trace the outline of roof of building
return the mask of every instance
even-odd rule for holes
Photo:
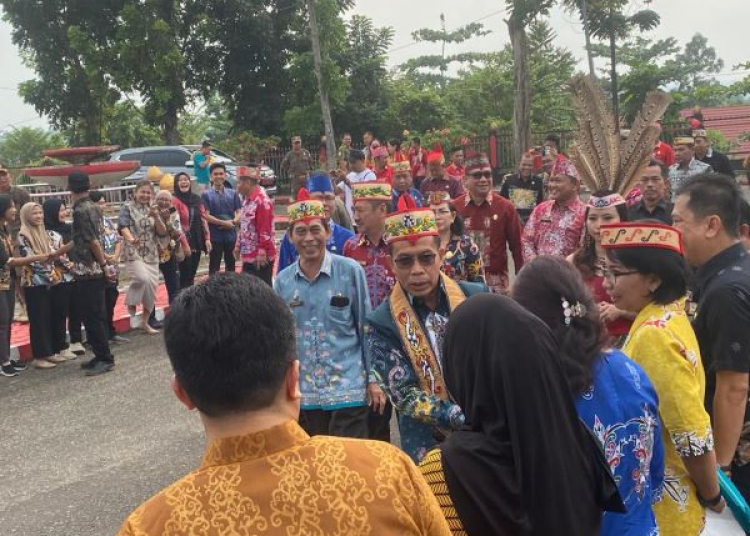
[[[744,133],[750,133],[750,105],[741,105],[739,106],[717,107],[707,107],[701,109],[703,117],[704,127],[709,130],[716,130],[721,132],[729,141],[737,141],[738,136]],[[750,155],[750,141],[744,141],[737,147],[730,151],[731,157],[735,159],[743,158]],[[687,109],[680,112],[681,117],[690,117],[693,113],[692,109]]]

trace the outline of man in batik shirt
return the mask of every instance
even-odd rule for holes
[[[444,383],[442,372],[442,345],[451,312],[464,301],[465,297],[484,290],[484,285],[463,282],[457,283],[440,273],[441,260],[440,243],[434,213],[430,208],[417,209],[404,195],[400,203],[400,211],[386,218],[386,235],[397,281],[390,295],[368,318],[368,348],[374,370],[398,413],[402,448],[417,462],[438,442],[437,438],[463,426],[464,416],[461,410],[451,399]]]
[[[321,201],[324,206],[330,232],[326,245],[328,251],[338,255],[342,255],[344,245],[348,239],[352,237],[354,233],[333,221],[333,214],[336,208],[336,196],[331,178],[324,172],[316,172],[307,180],[307,188],[303,195]],[[280,248],[277,271],[280,272],[297,260],[298,254],[287,232],[282,240]]]
[[[386,183],[371,182],[352,185],[354,204],[355,220],[359,233],[346,242],[343,254],[359,263],[365,271],[372,308],[378,307],[390,293],[395,283],[390,252],[384,238],[386,217],[389,212],[391,197],[391,187]],[[369,438],[390,442],[390,423],[392,412],[392,406],[389,401],[381,412],[371,411],[368,416]]]
[[[325,247],[330,233],[329,221],[322,202],[305,198],[306,194],[304,189],[299,192],[302,200],[288,207],[290,226],[288,233],[299,255],[296,261],[278,274],[274,282],[274,289],[290,307],[295,318],[297,341],[297,355],[300,361],[301,425],[309,435],[331,435],[345,437],[367,438],[369,434],[368,423],[369,405],[379,413],[385,405],[385,396],[376,381],[365,349],[364,329],[366,316],[372,311],[364,270],[352,259],[330,253]]]
[[[536,207],[532,213],[523,231],[522,238],[523,256],[525,264],[542,255],[549,255],[567,257],[580,247],[585,227],[586,206],[579,198],[578,192],[580,184],[578,172],[568,159],[564,164],[559,164],[555,175],[549,178],[549,199]]]
[[[492,190],[492,168],[485,154],[477,154],[470,157],[466,163],[465,185],[468,192],[454,201],[457,212],[463,217],[467,233],[480,250],[484,269],[485,281],[493,293],[507,293],[509,283],[507,249],[513,254],[515,274],[523,267],[523,258],[521,244],[521,223],[515,208],[511,202]]]
[[[256,279],[236,274],[218,274],[205,283],[186,289],[174,303],[165,323],[165,342],[174,372],[173,389],[178,399],[189,410],[198,409],[206,433],[208,446],[199,467],[154,496],[130,515],[122,526],[118,536],[237,535],[273,536],[304,535],[375,535],[450,536],[450,530],[433,495],[412,462],[394,446],[378,441],[359,441],[323,436],[310,437],[296,422],[299,414],[301,365],[296,356],[294,318],[284,301]]]
[[[244,196],[243,206],[240,210],[240,230],[238,234],[235,252],[235,258],[242,258],[243,272],[259,277],[269,285],[272,285],[272,272],[276,254],[273,202],[260,185],[260,166],[255,167],[239,166],[237,170],[237,192]]]

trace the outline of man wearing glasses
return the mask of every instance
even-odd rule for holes
[[[507,250],[509,248],[513,256],[516,274],[520,270],[523,264],[521,241],[521,222],[514,206],[511,202],[492,190],[492,171],[488,158],[483,153],[471,156],[466,162],[464,184],[467,192],[454,201],[457,212],[464,220],[466,231],[479,248],[484,268],[486,282],[493,293],[506,293],[509,285]]]
[[[368,318],[367,348],[374,372],[398,413],[402,449],[417,463],[437,444],[439,438],[463,425],[464,416],[459,406],[452,402],[444,382],[442,372],[442,346],[451,312],[462,303],[467,296],[486,290],[484,285],[465,282],[456,283],[441,273],[440,268],[442,262],[439,236],[433,211],[428,208],[416,208],[408,195],[403,195],[400,201],[399,211],[386,218],[385,233],[397,282],[389,296]]]
[[[669,175],[669,168],[662,162],[652,158],[642,173],[639,185],[643,199],[628,210],[628,220],[635,221],[649,219],[655,219],[672,226],[672,214],[673,205],[667,200],[667,183]]]

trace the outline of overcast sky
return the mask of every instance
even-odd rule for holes
[[[487,36],[475,39],[461,47],[449,49],[447,54],[465,50],[480,51],[497,50],[509,41],[504,21],[503,0],[358,0],[354,11],[371,17],[377,26],[392,26],[395,31],[393,49],[389,61],[389,65],[397,65],[414,56],[439,53],[439,46],[425,43],[412,44],[411,32],[422,27],[438,28],[439,14],[444,12],[449,30],[479,19],[492,33]],[[734,65],[750,61],[750,49],[746,46],[747,22],[750,18],[750,0],[653,0],[650,7],[662,15],[662,22],[653,37],[673,36],[683,45],[697,32],[702,32],[726,64],[720,79],[728,82],[738,77],[731,72]],[[26,105],[16,93],[17,83],[34,77],[33,73],[22,65],[18,52],[10,38],[11,28],[6,22],[0,22],[0,96],[0,130],[21,126],[46,126],[45,120],[37,115],[33,107]],[[558,44],[569,48],[581,60],[580,67],[584,68],[584,39],[581,26],[572,14],[556,10],[549,19],[558,36]],[[642,0],[631,1],[632,9],[642,8],[646,2]]]

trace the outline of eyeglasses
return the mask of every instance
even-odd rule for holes
[[[422,267],[434,266],[437,255],[431,252],[427,252],[414,256],[404,256],[394,259],[394,262],[399,269],[411,269],[417,260]]]
[[[617,278],[638,273],[636,270],[631,271],[603,270],[603,276],[605,280],[611,283],[617,283]]]
[[[490,171],[485,171],[481,172],[473,172],[469,174],[470,176],[476,180],[478,180],[482,178],[486,178],[488,179],[492,178],[492,172]]]

